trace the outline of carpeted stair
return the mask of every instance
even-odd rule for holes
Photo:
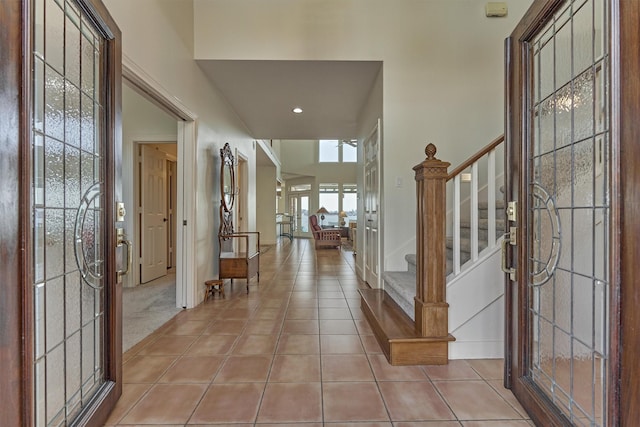
[[[407,254],[405,258],[407,265],[407,271],[388,271],[383,273],[384,289],[410,318],[414,320],[414,298],[416,294],[416,254]],[[484,250],[488,245],[488,206],[486,202],[479,202],[479,251]],[[470,221],[461,221],[461,266],[471,259]],[[497,200],[496,205],[496,235],[501,237],[505,229],[505,212],[503,200]],[[453,270],[453,237],[446,237],[446,274],[449,275]]]

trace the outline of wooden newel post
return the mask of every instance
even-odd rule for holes
[[[415,306],[415,331],[423,337],[444,338],[448,336],[448,305],[446,301],[446,284],[445,280],[446,264],[445,240],[446,236],[446,183],[448,174],[447,169],[451,164],[434,158],[437,150],[434,144],[428,144],[425,150],[427,158],[420,164],[414,167],[417,190],[417,254],[416,258],[417,266]]]

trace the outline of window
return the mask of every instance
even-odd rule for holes
[[[347,225],[351,221],[355,222],[357,219],[357,184],[344,184],[343,187],[342,212],[343,210],[346,214],[348,216],[344,219]]]
[[[329,213],[325,215],[324,225],[337,226],[339,222],[339,185],[336,183],[321,183],[319,186],[319,207],[325,207]]]
[[[324,225],[329,226],[339,226],[342,219],[347,224],[351,221],[357,221],[357,184],[320,183],[319,188],[319,203],[318,207],[325,207],[329,213],[325,215]],[[347,216],[341,219],[339,215],[343,211]]]
[[[356,140],[345,141],[347,140],[319,140],[319,154],[318,161],[321,163],[333,162],[334,163],[353,163],[357,162],[357,153]]]
[[[357,147],[346,143],[342,143],[342,162],[346,163],[349,162],[357,162]]]
[[[319,140],[319,162],[339,162],[339,147],[338,140]]]
[[[311,191],[311,184],[295,184],[288,187],[290,188],[290,192]]]

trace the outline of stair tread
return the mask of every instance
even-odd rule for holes
[[[406,254],[405,256],[405,260],[410,264],[416,264],[416,254]]]
[[[489,226],[489,220],[487,219],[479,219],[478,222],[478,228],[484,230],[488,230]],[[496,229],[500,229],[504,230],[506,220],[502,219],[496,219]],[[469,220],[461,220],[460,223],[460,227],[463,228],[471,228],[471,221]]]
[[[495,201],[496,209],[503,209],[505,206],[504,200],[502,199],[498,199]],[[481,209],[486,210],[490,204],[486,201],[479,201],[478,204],[478,208]]]
[[[414,272],[402,271],[385,271],[383,274],[384,278],[391,277],[396,281],[401,282],[403,285],[405,280],[409,280],[411,277],[415,277],[415,273]],[[413,284],[415,287],[415,280]]]
[[[383,278],[386,284],[395,290],[409,301],[412,302],[415,295],[416,287],[416,276],[415,272],[409,271],[390,271],[383,273]]]
[[[467,238],[460,238],[460,246],[461,252],[470,252],[471,248],[471,239]],[[453,249],[453,237],[446,237],[446,249]],[[488,246],[487,243],[479,240],[478,243],[479,250],[482,251]]]

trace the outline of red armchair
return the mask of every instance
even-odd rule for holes
[[[324,247],[334,247],[341,248],[342,242],[341,233],[339,229],[322,229],[320,225],[318,225],[318,220],[316,215],[310,215],[309,220],[310,228],[313,234],[316,249]]]

